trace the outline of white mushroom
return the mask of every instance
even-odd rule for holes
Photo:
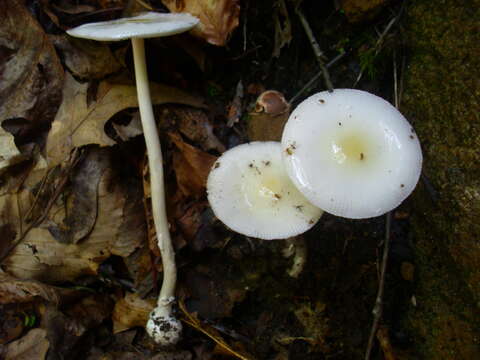
[[[163,264],[163,281],[158,300],[157,306],[151,313],[146,326],[147,331],[157,343],[164,345],[174,344],[179,340],[182,328],[180,321],[176,319],[172,313],[172,305],[175,299],[176,269],[174,253],[170,237],[166,213],[164,189],[162,154],[151,101],[147,74],[144,45],[144,38],[160,37],[180,33],[188,30],[195,26],[199,20],[188,14],[174,14],[144,13],[137,16],[110,21],[86,24],[67,31],[70,36],[106,41],[115,41],[127,39],[131,39],[133,49],[135,73],[140,114],[148,155],[150,174],[152,205],[153,217]]]
[[[367,218],[381,215],[398,206],[414,189],[421,173],[422,153],[418,139],[412,127],[400,112],[385,100],[367,92],[351,89],[337,89],[332,92],[323,92],[315,94],[304,101],[292,112],[286,125],[282,137],[283,157],[287,172],[294,183],[307,199],[315,205],[332,214],[348,218]]]
[[[252,237],[269,240],[274,239],[283,239],[298,235],[310,229],[319,219],[323,212],[308,202],[305,198],[295,187],[286,173],[281,157],[281,147],[279,142],[253,142],[237,146],[225,152],[214,164],[208,178],[207,185],[208,199],[215,214],[223,223],[236,232]]]

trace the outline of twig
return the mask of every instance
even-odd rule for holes
[[[28,221],[28,219],[32,213],[35,208],[46,184],[47,180],[50,175],[53,169],[49,169],[42,179],[40,186],[38,189],[33,202],[28,210],[24,216],[25,221]]]
[[[386,214],[385,237],[382,262],[380,277],[377,295],[374,307],[372,311],[374,318],[366,351],[365,356],[365,360],[369,360],[373,344],[382,314],[383,310],[383,298],[385,278],[386,269],[388,260],[388,256],[390,244],[391,213],[390,211]]]
[[[30,230],[42,223],[48,215],[53,205],[59,196],[62,192],[69,179],[69,174],[78,163],[81,157],[79,156],[78,149],[75,149],[73,153],[71,158],[70,163],[59,183],[53,195],[49,200],[42,214],[38,218],[31,222],[20,237],[9,246],[0,259],[0,266],[3,262],[10,254],[26,237]]]
[[[383,307],[383,298],[385,279],[385,275],[387,266],[390,243],[391,217],[391,212],[386,213],[385,236],[382,263],[380,271],[380,276],[377,296],[374,307],[372,311],[374,318],[371,330],[365,355],[365,360],[369,360],[375,337],[382,317]],[[398,109],[400,105],[400,96],[398,86],[397,64],[396,59],[396,52],[394,49],[393,58],[393,67],[394,89],[394,103],[396,108]]]
[[[243,18],[243,51],[245,54],[247,47],[247,22],[248,18],[249,2],[250,1],[246,0],[245,3],[245,15]]]
[[[397,21],[400,17],[400,14],[393,18],[392,18],[385,28],[384,30],[380,35],[374,47],[374,58],[378,55],[382,48],[383,43],[386,36],[392,27]],[[361,79],[364,73],[364,69],[363,67],[357,77],[357,78],[352,87],[355,87]]]
[[[318,63],[322,71],[326,87],[327,87],[328,91],[333,92],[333,86],[326,66],[325,65],[324,60],[325,56],[322,51],[318,43],[308,22],[299,5],[295,7],[295,11],[299,18],[309,40]]]
[[[289,101],[290,105],[294,102],[308,89],[323,75],[323,71],[320,71],[297,92]],[[327,70],[329,68],[338,61],[346,55],[346,52],[342,52],[329,62],[326,66]]]

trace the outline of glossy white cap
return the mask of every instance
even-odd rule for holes
[[[234,231],[251,237],[269,240],[276,239],[283,239],[295,236],[308,230],[318,221],[323,212],[308,202],[305,198],[295,187],[286,173],[281,157],[281,147],[279,142],[252,142],[237,146],[225,152],[214,164],[208,178],[207,184],[208,200],[217,218]]]
[[[291,114],[283,132],[282,141],[282,154],[287,172],[294,183],[307,199],[325,211],[338,216],[358,219],[379,216],[397,207],[414,189],[420,176],[422,164],[422,154],[420,144],[413,128],[399,111],[384,99],[364,91],[349,89],[337,89],[332,92],[320,92],[303,101]]]
[[[69,35],[76,37],[101,41],[118,41],[133,38],[149,38],[167,36],[184,32],[189,30],[199,23],[199,19],[187,13],[164,13],[148,12],[132,17],[124,18],[108,21],[90,23],[82,25],[67,31]]]

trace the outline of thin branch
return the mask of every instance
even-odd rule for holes
[[[390,211],[386,214],[385,233],[385,237],[382,261],[380,272],[380,276],[377,295],[374,307],[372,311],[374,318],[371,330],[365,355],[365,360],[369,360],[373,346],[373,342],[376,336],[380,321],[382,317],[383,309],[383,298],[385,282],[385,275],[387,266],[390,243],[391,223],[392,216]],[[393,67],[394,89],[394,103],[396,108],[398,109],[400,105],[400,96],[398,86],[397,61],[396,60],[396,51],[394,51],[393,58]]]
[[[322,51],[306,18],[299,6],[295,6],[295,11],[298,16],[300,20],[312,47],[314,53],[323,75],[326,87],[327,87],[328,91],[333,92],[333,86],[326,66],[324,60],[325,56]]]
[[[393,26],[397,21],[400,17],[400,14],[393,18],[392,18],[385,28],[383,32],[380,35],[374,47],[374,58],[378,55],[382,48],[383,43],[386,36]],[[359,74],[358,74],[357,78],[352,87],[355,87],[361,79],[364,73],[365,69],[361,69]]]
[[[379,285],[377,295],[374,307],[372,311],[374,318],[366,351],[365,356],[365,360],[369,360],[373,346],[373,342],[375,338],[378,327],[382,316],[383,308],[383,298],[385,279],[385,275],[387,266],[390,243],[391,215],[391,211],[386,214],[385,237],[381,270],[380,275]]]
[[[0,266],[3,262],[18,245],[25,239],[27,235],[32,229],[40,224],[45,220],[58,197],[62,193],[64,188],[68,181],[70,172],[71,172],[81,159],[78,149],[75,149],[71,157],[70,162],[52,196],[49,200],[42,214],[36,219],[30,223],[21,236],[11,244],[0,258]]]
[[[320,71],[299,90],[288,102],[292,104],[294,102],[306,91],[315,83],[317,82],[319,78],[323,75],[323,71]],[[334,64],[346,55],[346,52],[342,52],[329,62],[326,66],[327,69],[331,67]]]

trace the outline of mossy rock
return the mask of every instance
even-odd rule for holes
[[[480,65],[480,0],[465,1],[447,0],[437,1],[421,0],[409,4],[405,26],[409,48],[409,64],[405,76],[405,88],[402,110],[414,125],[422,144],[424,155],[424,174],[432,183],[420,185],[414,197],[415,214],[413,224],[416,236],[415,244],[418,278],[416,297],[417,307],[412,309],[407,316],[407,325],[412,331],[422,357],[430,359],[480,359],[480,105],[480,83],[477,76]],[[430,184],[437,194],[429,192]]]

